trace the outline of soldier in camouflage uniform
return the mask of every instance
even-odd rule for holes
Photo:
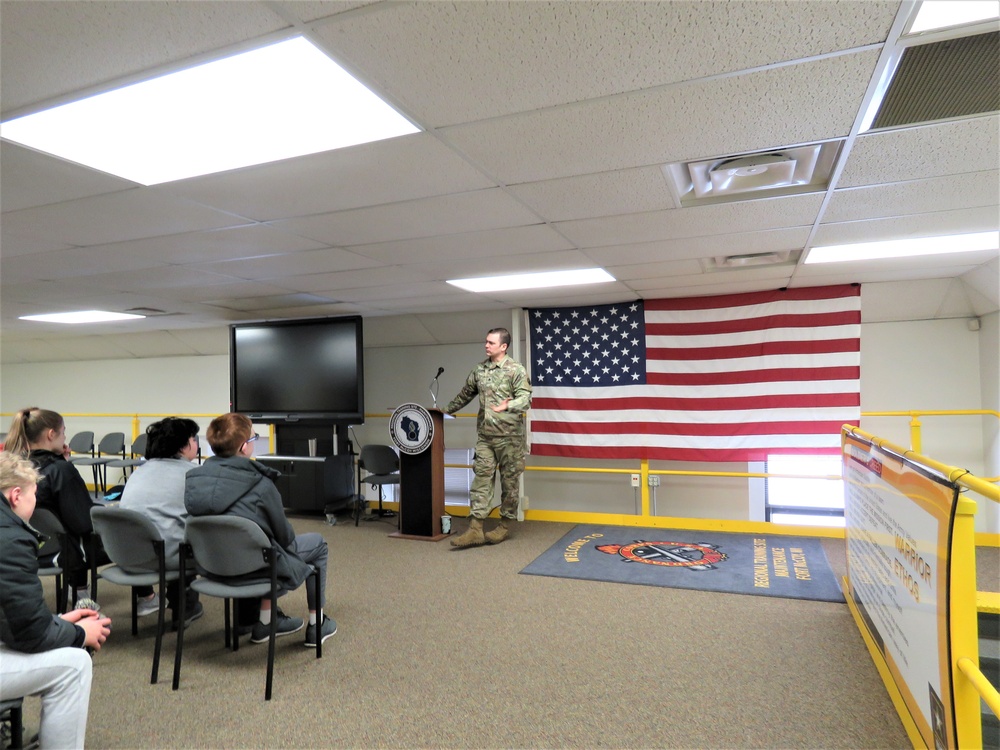
[[[470,525],[467,531],[451,541],[452,546],[459,547],[499,543],[508,538],[512,523],[516,521],[519,501],[519,479],[524,470],[525,456],[527,450],[524,414],[530,407],[532,389],[525,368],[506,355],[511,340],[509,332],[502,327],[489,330],[485,344],[487,358],[470,373],[464,387],[444,410],[452,415],[479,395],[479,405],[473,479],[470,496]],[[501,521],[497,528],[487,534],[483,533],[483,520],[487,517],[494,486],[494,476],[498,468],[502,487]]]

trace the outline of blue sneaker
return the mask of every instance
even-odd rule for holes
[[[276,637],[280,637],[292,634],[297,632],[303,628],[304,624],[303,618],[287,617],[279,608],[276,613],[277,630]],[[270,636],[270,624],[265,624],[259,621],[253,625],[250,641],[253,643],[263,643],[268,641]]]
[[[321,627],[319,628],[320,632],[321,642],[324,642],[337,633],[337,625],[335,621],[329,618],[324,615]],[[315,648],[317,645],[317,628],[316,624],[309,624],[306,629],[305,643],[303,644],[308,648]]]

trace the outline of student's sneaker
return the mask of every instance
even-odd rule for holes
[[[199,601],[195,606],[187,611],[184,624],[185,629],[189,627],[192,623],[204,615],[204,605]],[[177,622],[172,622],[172,630],[176,631],[178,629]]]
[[[137,616],[142,617],[158,612],[160,604],[160,600],[158,594],[154,593],[151,599],[148,600],[140,599],[137,604]]]
[[[320,629],[321,636],[321,642],[325,642],[329,638],[336,634],[337,630],[337,625],[335,621],[329,618],[324,615],[322,625]],[[308,648],[315,648],[317,644],[317,628],[316,624],[309,624],[306,629],[305,641],[304,645]]]
[[[292,634],[297,632],[303,628],[304,622],[302,618],[292,617],[287,617],[279,608],[274,615],[277,620],[277,628],[276,637],[280,637]],[[270,624],[265,624],[259,621],[253,625],[250,641],[253,643],[263,643],[269,641],[270,631]]]

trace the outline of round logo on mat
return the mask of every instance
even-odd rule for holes
[[[412,455],[422,453],[430,446],[433,436],[433,423],[430,413],[422,406],[412,403],[407,403],[399,406],[390,417],[390,437],[401,452]]]
[[[611,555],[620,555],[625,561],[672,567],[679,567],[691,570],[710,570],[715,568],[715,564],[727,559],[727,555],[719,551],[717,545],[676,542],[672,541],[642,541],[638,540],[631,544],[625,545],[610,544],[597,546],[598,551]]]

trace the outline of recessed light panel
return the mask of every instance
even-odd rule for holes
[[[546,272],[448,280],[447,283],[472,292],[487,292],[547,288],[609,282],[616,279],[603,269],[591,268],[578,270]]]
[[[417,128],[361,84],[306,39],[298,37],[2,123],[0,134],[5,139],[146,185],[155,184],[299,156],[417,132]]]
[[[859,261],[892,258],[938,255],[1000,249],[1000,231],[955,235],[871,242],[811,248],[805,262],[807,264]]]
[[[947,28],[994,19],[1000,18],[1000,3],[995,0],[923,0],[909,31],[914,34],[925,31]]]
[[[18,319],[40,322],[49,322],[69,324],[108,322],[137,319],[143,319],[144,315],[111,312],[95,310],[81,311],[22,316]]]

